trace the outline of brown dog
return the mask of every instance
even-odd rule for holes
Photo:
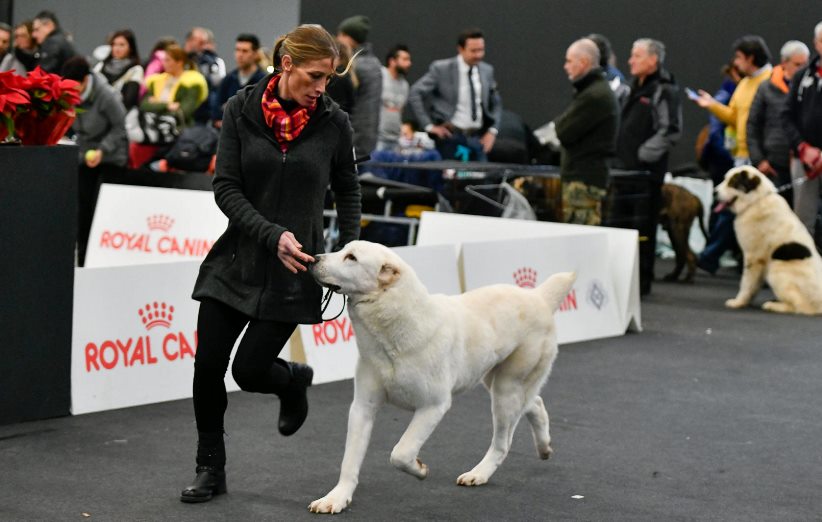
[[[674,184],[667,183],[662,186],[662,207],[660,211],[660,224],[668,232],[676,257],[676,262],[674,270],[664,277],[664,281],[677,281],[686,263],[688,268],[686,275],[682,282],[693,283],[696,266],[696,257],[689,245],[688,239],[694,219],[698,219],[699,227],[707,241],[707,236],[703,219],[703,206],[699,198],[685,188]]]

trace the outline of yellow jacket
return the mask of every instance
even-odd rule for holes
[[[176,84],[171,88],[169,101],[177,101],[180,105],[180,115],[183,121],[179,122],[188,127],[193,121],[193,115],[195,111],[208,97],[208,86],[204,76],[197,71],[185,70]],[[166,72],[151,75],[145,80],[148,94],[140,105],[143,111],[162,113],[167,112],[167,102],[150,102],[150,96],[159,96],[163,91],[166,83],[171,78]]]
[[[737,86],[728,104],[712,103],[707,109],[736,132],[736,148],[730,151],[735,158],[749,158],[747,143],[746,127],[751,106],[759,85],[770,78],[772,69],[769,65],[763,67],[756,76],[743,78]]]

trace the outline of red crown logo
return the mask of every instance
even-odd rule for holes
[[[174,307],[169,305],[164,302],[155,302],[146,305],[138,310],[138,314],[147,331],[157,326],[171,327],[170,326],[173,319]]]
[[[513,277],[515,282],[519,287],[526,288],[533,288],[536,286],[537,276],[537,272],[531,268],[525,267],[518,269],[513,273]]]
[[[166,232],[172,227],[174,223],[174,219],[169,216],[161,214],[156,214],[148,217],[147,222],[149,230],[160,230]]]

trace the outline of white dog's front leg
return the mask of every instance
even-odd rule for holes
[[[746,259],[738,293],[736,297],[725,302],[726,307],[731,308],[741,308],[747,306],[759,290],[763,282],[765,262],[758,260],[749,261]]]
[[[338,513],[349,505],[358,482],[358,475],[368,447],[376,413],[383,400],[382,392],[373,381],[364,386],[358,375],[358,381],[355,385],[355,397],[349,411],[348,428],[345,449],[338,483],[326,496],[312,502],[309,506],[310,511],[318,513]]]
[[[416,410],[410,423],[400,440],[393,449],[390,458],[391,465],[420,479],[425,479],[428,473],[428,467],[418,457],[420,449],[432,433],[450,407],[450,394],[448,402],[423,408]]]

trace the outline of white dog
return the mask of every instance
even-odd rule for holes
[[[455,296],[430,295],[410,267],[390,249],[374,243],[354,241],[337,253],[318,256],[311,270],[317,282],[349,296],[349,310],[360,355],[356,369],[354,398],[350,408],[345,450],[338,484],[324,497],[309,504],[310,511],[321,513],[338,513],[350,504],[378,408],[386,401],[415,412],[409,426],[391,453],[390,462],[396,467],[420,479],[426,478],[429,468],[418,459],[420,449],[451,406],[452,396],[482,381],[492,396],[493,440],[482,462],[456,479],[459,485],[474,486],[486,483],[507,455],[515,427],[523,413],[529,422],[539,457],[547,459],[551,454],[548,414],[539,393],[549,374],[558,350],[553,315],[575,280],[574,273],[555,274],[538,288],[528,290],[509,285],[493,285]]]
[[[766,280],[778,300],[765,302],[761,307],[765,310],[787,313],[822,314],[822,262],[809,233],[782,197],[778,195],[772,182],[752,166],[744,166],[732,169],[727,173],[724,180],[716,189],[718,199],[736,214],[734,227],[738,241],[744,255],[744,268],[737,297],[725,301],[728,308],[739,308],[747,306]]]

